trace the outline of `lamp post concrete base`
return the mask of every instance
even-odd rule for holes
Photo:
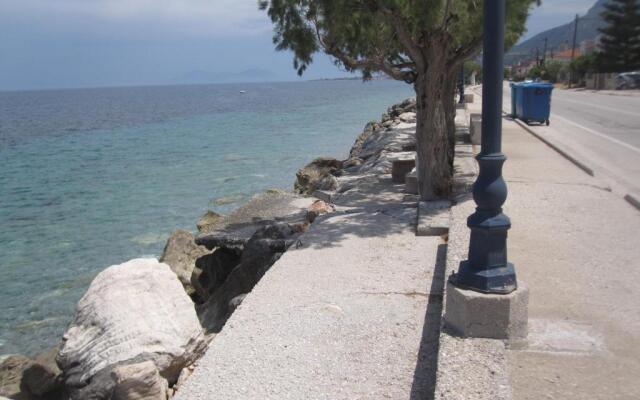
[[[527,331],[529,290],[520,280],[516,290],[508,294],[487,294],[454,286],[449,280],[447,284],[446,294],[445,327],[452,333],[463,337],[486,338],[506,340],[510,342],[519,342],[526,339]]]

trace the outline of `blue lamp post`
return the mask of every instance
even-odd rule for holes
[[[507,187],[502,175],[502,166],[506,159],[501,150],[504,38],[505,24],[505,0],[491,0],[484,2],[483,84],[482,95],[482,118],[481,151],[477,158],[479,165],[479,175],[473,186],[473,198],[477,205],[475,213],[468,217],[467,224],[471,231],[468,259],[461,263],[458,273],[453,277],[452,282],[455,286],[484,293],[507,294],[517,289],[517,284],[514,266],[507,261],[507,232],[511,225],[509,218],[502,211],[502,207],[507,197]]]

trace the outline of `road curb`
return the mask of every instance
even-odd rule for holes
[[[624,200],[625,200],[634,207],[638,210],[640,210],[640,200],[636,197],[633,195],[628,193],[624,196]]]

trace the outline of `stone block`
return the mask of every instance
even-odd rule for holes
[[[417,170],[416,172],[415,168],[405,176],[405,192],[409,194],[419,194],[417,175]]]
[[[475,145],[481,145],[481,131],[482,119],[481,114],[477,113],[472,113],[470,116],[470,123],[469,125],[470,129],[470,133],[471,143]]]
[[[464,102],[467,103],[473,103],[474,101],[474,95],[471,93],[465,93],[464,96]]]
[[[395,183],[405,183],[405,176],[415,168],[415,164],[416,152],[400,152],[390,158],[392,165],[391,171],[392,175],[392,181]]]
[[[464,337],[485,338],[507,340],[511,342],[523,341],[527,337],[528,306],[529,290],[521,281],[517,290],[509,294],[486,294],[459,288],[455,286],[449,281],[446,288],[445,327],[452,333]]]
[[[416,236],[440,236],[448,233],[450,224],[450,212],[451,202],[447,200],[443,200],[439,201],[419,202],[418,209],[418,221],[416,231]]]

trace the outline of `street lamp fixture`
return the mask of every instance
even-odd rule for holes
[[[476,158],[479,165],[479,175],[473,186],[473,198],[477,205],[475,213],[468,217],[467,224],[471,231],[468,259],[462,262],[457,273],[452,279],[452,283],[459,288],[472,290],[484,293],[507,294],[517,289],[517,284],[514,266],[507,259],[507,232],[511,225],[509,218],[502,212],[502,207],[507,197],[507,187],[502,175],[502,167],[507,157],[501,152],[503,82],[504,64],[505,0],[484,1],[483,87],[482,92],[482,114],[481,151]]]

